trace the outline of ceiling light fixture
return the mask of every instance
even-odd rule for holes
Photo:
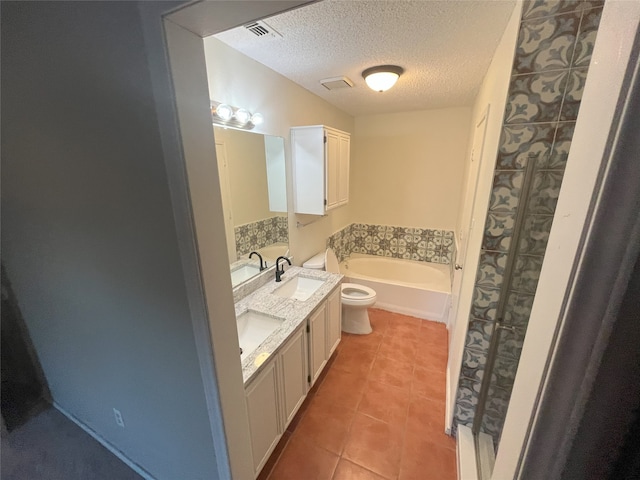
[[[374,91],[383,92],[391,88],[397,81],[399,77],[404,71],[402,67],[391,65],[383,65],[369,68],[363,71],[362,75],[369,87]]]

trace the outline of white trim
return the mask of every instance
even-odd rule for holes
[[[130,459],[123,453],[93,430],[67,411],[56,402],[53,402],[53,407],[70,420],[87,433],[129,467],[146,480],[157,480],[152,475],[136,463]]]
[[[417,318],[443,324],[446,325],[446,316],[443,312],[427,311],[419,309],[404,307],[392,304],[376,302],[373,308],[378,308],[387,311]]]
[[[458,480],[479,480],[478,476],[476,458],[475,444],[472,432],[470,428],[459,424],[457,432],[457,446],[456,450],[457,454],[457,464]]]
[[[451,380],[451,374],[449,362],[447,362],[446,373],[446,386],[445,409],[445,433],[450,436],[452,432],[452,426],[450,421],[449,423],[449,419],[454,417],[451,411],[453,404],[451,400],[451,390],[450,386]]]
[[[525,340],[492,477],[497,480],[520,478],[521,459],[525,456],[529,441],[530,427],[535,420],[539,395],[543,388],[548,359],[552,358],[554,351],[554,338],[564,316],[564,307],[570,299],[574,266],[579,262],[583,243],[583,231],[587,230],[590,224],[589,213],[592,197],[598,194],[596,183],[602,167],[604,155],[640,19],[640,3],[621,0],[610,0],[605,3],[574,135],[556,211]]]
[[[477,442],[477,456],[480,472],[481,480],[489,480],[495,463],[495,451],[492,437],[486,433],[482,432],[479,432]]]
[[[141,16],[154,97],[167,176],[180,253],[194,334],[208,412],[218,476],[222,479],[231,477],[230,463],[224,426],[226,418],[222,411],[218,379],[215,371],[209,322],[209,313],[205,304],[197,242],[196,240],[182,145],[182,139],[178,124],[175,95],[169,64],[167,43],[162,18],[168,8],[175,7],[177,3],[151,2],[139,2],[138,6]],[[221,225],[225,221],[221,218]]]
[[[254,475],[253,466],[245,460],[252,457],[251,440],[240,362],[228,362],[229,358],[236,358],[239,347],[235,322],[221,319],[235,319],[235,313],[229,267],[228,254],[218,255],[217,249],[210,246],[222,245],[226,247],[226,236],[214,137],[212,129],[203,40],[191,32],[165,19],[164,26],[174,93],[187,182],[185,194],[190,201],[194,238],[199,269],[191,273],[201,280],[200,302],[204,298],[204,304],[197,305],[199,315],[194,325],[197,347],[202,347],[201,368],[206,371],[205,392],[209,391],[209,380],[215,381],[212,392],[217,392],[218,410],[223,420],[214,423],[217,437],[214,446],[221,478],[250,478]]]

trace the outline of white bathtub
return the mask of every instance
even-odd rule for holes
[[[375,307],[424,319],[440,322],[446,322],[450,303],[451,287],[450,266],[424,262],[419,262],[394,258],[359,254],[353,254],[340,264],[340,270],[350,281],[370,287],[376,291],[377,299]]]

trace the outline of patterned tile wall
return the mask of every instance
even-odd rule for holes
[[[351,224],[332,234],[327,240],[327,248],[331,248],[334,252],[339,262],[341,262],[350,255],[353,248],[353,224]]]
[[[343,260],[353,253],[374,255],[445,264],[450,264],[454,258],[455,248],[454,235],[453,231],[434,229],[377,225],[354,223],[333,234],[327,241],[327,246],[335,251],[339,261]]]
[[[235,234],[236,250],[238,260],[243,255],[278,242],[288,243],[288,220],[286,216],[276,216],[243,225],[236,226],[234,230]]]
[[[497,359],[492,372],[489,394],[481,429],[492,435],[496,443],[500,437],[551,227],[583,89],[604,1],[564,0],[529,0],[524,3],[502,131],[475,285],[455,410],[455,422],[469,426],[473,422],[479,393],[508,256],[515,255],[515,265],[508,288],[504,322],[517,328],[515,332],[501,331]],[[521,199],[521,191],[527,162],[536,162],[532,189],[527,199]],[[519,207],[525,208],[519,245],[512,245],[513,230]]]

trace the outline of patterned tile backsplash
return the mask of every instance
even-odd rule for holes
[[[515,327],[515,332],[501,332],[481,429],[493,436],[495,443],[500,437],[551,228],[585,82],[604,2],[600,0],[525,0],[519,30],[492,189],[477,272],[455,408],[455,422],[466,425],[473,423],[488,350],[501,294],[507,295],[506,305],[502,313],[504,322]],[[529,162],[534,162],[533,181],[528,197],[522,199],[524,172]],[[505,272],[508,257],[514,258],[513,272]],[[520,232],[514,232],[517,217],[521,217]],[[513,241],[514,235],[519,235],[518,246]]]
[[[234,228],[235,234],[236,252],[238,260],[243,255],[278,242],[288,243],[288,220],[286,216],[275,216],[273,217],[238,226]]]
[[[445,264],[450,264],[455,256],[454,232],[446,230],[353,223],[330,236],[327,241],[327,247],[332,248],[341,262],[352,253],[356,253],[391,257],[411,260]]]

